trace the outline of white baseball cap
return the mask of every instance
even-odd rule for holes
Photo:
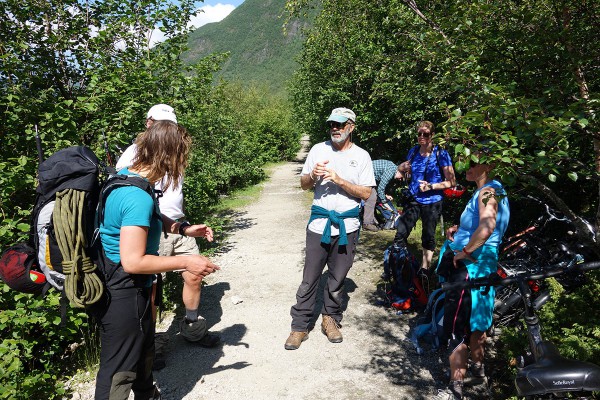
[[[327,122],[332,121],[343,123],[347,121],[348,120],[355,122],[356,118],[356,117],[355,113],[351,110],[347,108],[337,108],[333,110],[332,111],[330,116],[328,117]]]
[[[171,106],[164,104],[158,104],[151,107],[147,114],[147,119],[151,118],[156,121],[161,120],[166,120],[171,121],[177,123],[176,116],[174,110]]]

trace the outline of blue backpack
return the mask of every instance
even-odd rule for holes
[[[444,331],[443,327],[445,294],[440,287],[431,293],[423,316],[419,323],[414,328],[410,339],[414,346],[418,355],[424,354],[424,348],[420,345],[424,342],[429,344],[432,350],[437,350],[444,339]]]

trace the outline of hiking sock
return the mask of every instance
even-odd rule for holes
[[[198,313],[197,309],[189,310],[191,309],[186,309],[186,314],[185,318],[190,322],[194,322],[197,321],[198,317]]]

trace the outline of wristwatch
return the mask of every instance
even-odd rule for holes
[[[192,225],[187,221],[182,221],[180,224],[178,231],[179,234],[183,236],[187,236],[185,234],[185,228],[186,228]]]

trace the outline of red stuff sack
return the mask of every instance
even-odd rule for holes
[[[34,294],[41,294],[46,286],[47,283],[44,275],[40,270],[38,265],[36,252],[31,246],[26,243],[20,243],[10,247],[1,254],[0,261],[0,278],[11,288],[20,292]]]

